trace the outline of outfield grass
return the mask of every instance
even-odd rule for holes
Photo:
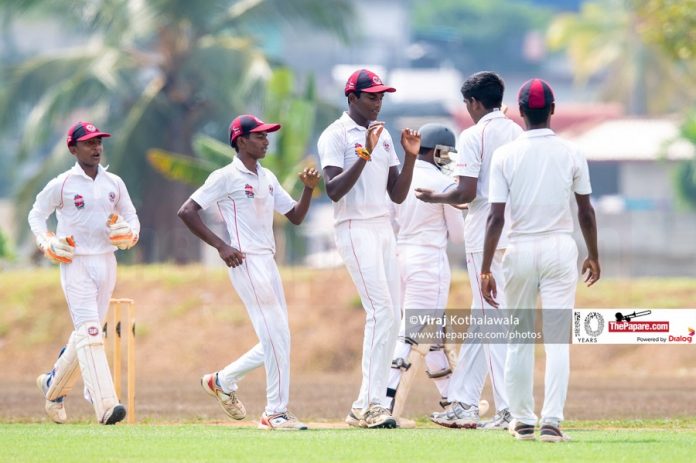
[[[0,462],[182,462],[215,461],[244,462],[381,462],[412,462],[431,461],[441,463],[460,461],[467,462],[594,462],[692,462],[696,453],[696,429],[688,422],[648,422],[649,429],[643,429],[630,422],[610,422],[601,430],[602,423],[595,423],[587,430],[577,429],[571,432],[573,441],[560,444],[549,444],[538,442],[517,442],[505,432],[484,432],[438,429],[386,430],[320,429],[303,432],[270,432],[247,428],[193,424],[181,425],[146,425],[105,427],[92,424],[69,425],[35,424],[0,424]]]

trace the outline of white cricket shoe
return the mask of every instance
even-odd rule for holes
[[[390,429],[397,428],[397,422],[388,409],[376,404],[371,404],[363,414],[361,420],[361,426],[372,429],[379,428],[386,428]]]
[[[126,409],[122,404],[116,404],[105,413],[100,423],[106,425],[113,425],[123,420],[127,414]]]
[[[206,392],[217,399],[220,405],[227,415],[233,419],[238,420],[243,420],[246,416],[246,410],[244,405],[239,399],[235,391],[228,393],[224,392],[218,384],[217,381],[217,372],[204,375],[201,379],[201,385]]]
[[[507,430],[512,420],[512,416],[507,408],[497,412],[495,416],[489,421],[484,422],[479,424],[478,428],[485,430]]]
[[[306,430],[308,429],[306,425],[298,420],[294,415],[289,412],[279,413],[268,416],[264,411],[261,417],[258,427],[259,429],[270,430],[285,430],[283,431],[291,430]]]
[[[362,410],[357,408],[352,408],[351,410],[344,420],[349,426],[362,428],[366,428],[367,424],[363,422],[362,418],[363,416]]]
[[[474,405],[464,404],[460,402],[453,402],[446,411],[433,413],[430,417],[431,421],[444,427],[455,428],[476,429],[480,420],[478,407]]]
[[[67,416],[64,405],[64,396],[54,401],[45,400],[44,408],[47,414],[52,421],[58,424],[64,424],[67,420]],[[45,398],[48,391],[48,381],[51,375],[49,374],[42,374],[37,377],[36,384],[39,389]]]

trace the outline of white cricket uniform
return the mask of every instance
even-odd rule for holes
[[[574,146],[561,139],[550,129],[537,129],[526,132],[515,141],[500,148],[495,154],[491,170],[489,199],[490,203],[507,203],[511,220],[508,246],[503,261],[507,306],[527,320],[534,320],[537,296],[540,295],[542,308],[573,310],[578,275],[577,264],[578,249],[572,236],[574,226],[570,208],[571,193],[590,195],[591,188],[587,161]],[[533,395],[534,343],[522,344],[509,344],[505,370],[505,381],[512,417],[526,424],[537,425]],[[569,376],[569,344],[545,344],[546,359],[545,398],[541,413],[542,423],[558,424],[562,421]],[[550,327],[550,321],[544,316],[544,330]]]
[[[76,328],[87,322],[101,323],[105,318],[116,280],[116,261],[114,252],[117,248],[110,243],[107,222],[110,214],[116,213],[123,217],[135,234],[139,234],[140,223],[124,182],[120,177],[99,166],[97,176],[92,180],[77,163],[71,169],[52,179],[37,196],[28,218],[31,230],[36,237],[47,232],[46,220],[55,210],[57,221],[56,235],[60,237],[73,235],[76,243],[72,264],[60,263],[61,283],[73,323]]]
[[[249,170],[236,156],[232,163],[212,173],[203,185],[190,196],[203,209],[215,206],[224,220],[231,240],[230,245],[246,255],[241,266],[227,270],[234,287],[245,306],[260,342],[241,357],[219,372],[218,380],[224,391],[237,390],[237,383],[246,373],[265,364],[267,383],[267,403],[265,411],[268,415],[286,412],[289,395],[290,359],[290,335],[285,297],[280,276],[274,259],[275,247],[273,232],[273,219],[274,211],[284,215],[292,209],[296,203],[282,187],[273,173],[257,163],[257,174]]]
[[[385,195],[390,167],[400,165],[390,135],[385,128],[372,152],[372,160],[368,162],[354,186],[339,201],[334,203],[335,235],[338,250],[358,290],[366,316],[363,346],[362,369],[362,383],[358,398],[353,404],[353,408],[363,409],[374,403],[388,408],[386,393],[391,361],[399,329],[401,317],[398,262],[396,255],[396,244],[390,221],[388,199]],[[318,150],[322,167],[335,166],[347,171],[358,159],[355,149],[365,143],[367,129],[355,123],[345,112],[341,117],[324,130],[318,142]]]
[[[443,192],[456,186],[452,179],[444,174],[432,163],[416,160],[411,188],[405,201],[400,205],[394,205],[395,220],[398,226],[397,243],[403,306],[404,310],[411,309],[434,309],[433,316],[441,317],[446,306],[450,282],[450,268],[446,250],[448,239],[456,244],[464,241],[464,219],[461,211],[449,205],[428,203],[418,200],[415,195],[415,188],[423,188],[438,192]]]
[[[415,195],[415,188],[424,188],[440,193],[456,187],[451,177],[444,174],[433,164],[419,159],[415,164],[413,178],[408,196],[402,204],[394,206],[394,220],[398,229],[397,238],[398,259],[401,278],[402,304],[405,312],[401,324],[400,337],[405,337],[407,310],[416,309],[419,315],[426,313],[440,319],[444,314],[449,292],[451,276],[450,267],[446,251],[448,238],[455,243],[462,243],[464,239],[464,219],[461,211],[449,205],[428,203],[418,200]],[[425,358],[427,371],[433,375],[449,369],[449,364],[443,351],[437,353],[431,352]],[[411,346],[405,342],[398,340],[393,357],[407,359]],[[446,397],[449,380],[449,375],[433,379],[442,397]],[[400,384],[401,368],[392,368],[389,388],[395,389]],[[420,332],[423,327],[409,323],[409,331]],[[428,343],[425,339],[422,343],[443,346],[443,341]]]
[[[493,154],[497,148],[515,139],[522,133],[522,129],[499,110],[495,109],[480,119],[477,124],[465,130],[461,133],[457,143],[456,164],[452,175],[477,178],[476,198],[469,204],[469,209],[465,221],[465,240],[467,267],[472,293],[471,315],[479,317],[497,310],[484,301],[482,296],[479,278],[482,261],[487,218],[490,210],[488,199],[489,174]],[[507,345],[503,343],[494,344],[475,342],[467,342],[462,345],[457,365],[449,385],[448,400],[470,404],[479,404],[487,373],[490,377],[496,410],[500,411],[508,407],[503,378]],[[505,295],[502,290],[504,281],[502,270],[502,258],[507,242],[507,224],[502,233],[491,267],[491,272],[499,283],[498,301],[503,308],[505,305]],[[478,331],[479,327],[474,327],[471,331]]]

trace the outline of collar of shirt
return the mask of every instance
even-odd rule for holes
[[[235,156],[233,160],[232,164],[235,168],[241,172],[257,176],[263,171],[259,162],[256,163],[257,172],[253,172],[249,170],[239,158],[239,157]]]
[[[543,137],[556,135],[554,131],[548,128],[543,128],[542,129],[538,129],[526,130],[519,136],[527,138]]]
[[[477,125],[484,123],[492,119],[499,118],[506,118],[505,114],[498,108],[496,108],[490,112],[485,115],[478,121]]]
[[[356,130],[364,131],[368,130],[364,127],[359,125],[351,118],[347,112],[343,112],[342,116],[340,118],[341,123],[345,126],[347,130]]]
[[[97,172],[97,176],[93,179],[87,175],[80,165],[76,162],[72,168],[70,172],[74,175],[81,176],[92,181],[92,180],[97,180],[95,179],[100,177],[99,173],[103,175],[107,170],[109,166],[105,167],[98,165]]]

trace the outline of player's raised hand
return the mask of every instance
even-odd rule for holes
[[[588,257],[584,261],[582,267],[582,274],[587,273],[584,280],[588,287],[593,285],[597,281],[600,279],[600,274],[601,272],[599,263],[597,259],[592,259]]]
[[[418,156],[420,148],[421,139],[421,135],[418,131],[407,128],[404,128],[401,134],[401,144],[406,154],[410,156]]]
[[[366,135],[365,147],[371,155],[374,149],[377,144],[382,132],[384,128],[384,121],[374,121],[369,124],[368,129]]]
[[[242,265],[243,261],[245,257],[245,254],[238,250],[226,244],[225,243],[218,251],[221,258],[229,268],[230,267],[234,268]]]
[[[307,188],[314,189],[317,185],[320,179],[320,175],[318,171],[313,168],[308,167],[298,174],[298,176],[301,181]]]

